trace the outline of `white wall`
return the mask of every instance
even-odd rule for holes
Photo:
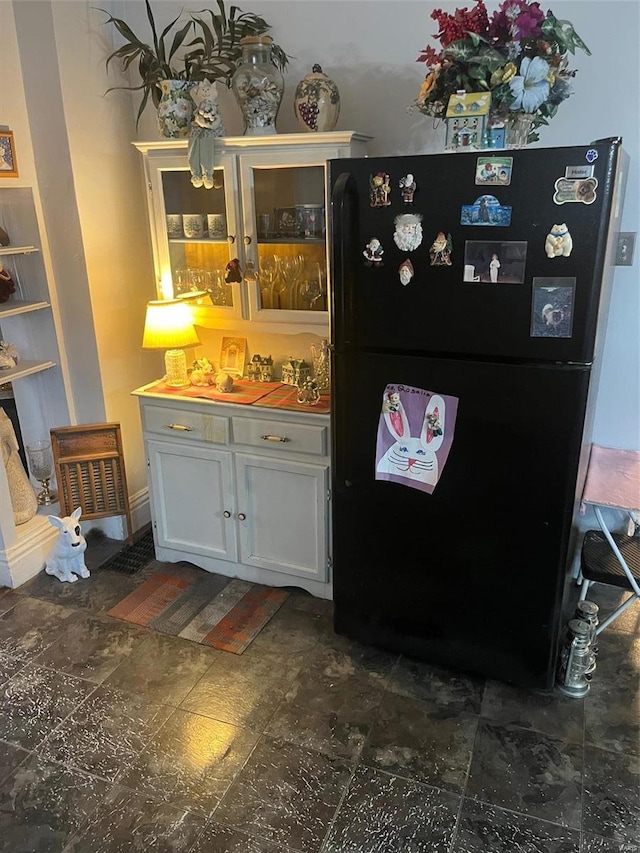
[[[457,6],[472,6],[470,1],[426,3],[421,0],[257,0],[238,4],[244,10],[262,14],[271,25],[274,39],[293,57],[285,75],[285,93],[277,124],[279,132],[295,132],[297,128],[293,108],[295,85],[318,61],[340,87],[342,109],[337,129],[354,129],[375,137],[369,148],[371,156],[431,153],[443,150],[443,128],[434,129],[432,119],[406,110],[417,94],[424,75],[424,66],[414,60],[426,44],[438,45],[431,37],[438,30],[429,13],[436,7],[452,12]],[[550,4],[556,18],[569,19],[591,50],[592,57],[577,53],[570,66],[578,70],[572,97],[563,104],[549,128],[542,130],[539,146],[576,145],[611,136],[622,136],[631,161],[622,230],[638,231],[639,141],[640,113],[639,108],[640,70],[638,59],[640,4],[635,0],[559,0]],[[639,247],[635,266],[616,268],[595,423],[594,441],[608,446],[640,448],[640,326]],[[147,31],[143,0],[122,0],[123,15],[139,35]],[[225,91],[222,102],[228,135],[241,133],[240,113],[230,94]],[[163,27],[180,11],[182,3],[158,0],[152,5]],[[158,138],[154,115],[148,108],[139,126],[139,138]],[[490,13],[498,3],[487,2]],[[541,1],[543,11],[550,6]]]

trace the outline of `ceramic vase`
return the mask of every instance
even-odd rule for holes
[[[320,65],[314,64],[311,72],[298,83],[294,98],[294,109],[298,123],[302,130],[314,132],[325,132],[332,131],[336,126],[340,111],[340,97],[337,85],[322,70]]]
[[[166,138],[183,138],[188,136],[193,116],[195,105],[191,97],[190,92],[193,82],[171,79],[162,81],[159,85],[162,93],[157,112],[159,131]]]
[[[244,135],[251,136],[269,135],[277,133],[275,124],[283,93],[284,87],[282,75],[272,60],[272,39],[267,36],[248,36],[240,40],[242,58],[232,78],[232,89],[243,115]]]

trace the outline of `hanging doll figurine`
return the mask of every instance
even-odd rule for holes
[[[5,303],[15,291],[15,285],[13,280],[9,273],[4,269],[2,264],[0,261],[0,303]]]
[[[205,80],[199,82],[191,89],[190,94],[196,106],[190,132],[188,151],[188,156],[191,173],[191,182],[195,187],[208,189],[215,188],[214,174],[215,156],[215,147],[214,138],[225,136],[225,129],[219,109],[216,83]]]
[[[430,262],[432,266],[443,265],[451,266],[452,240],[450,233],[446,235],[442,232],[438,232],[437,236],[431,246],[429,251],[430,257]]]
[[[242,273],[238,258],[234,258],[226,265],[225,282],[228,283],[238,283],[242,281]]]

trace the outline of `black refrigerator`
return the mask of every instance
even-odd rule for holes
[[[563,619],[563,599],[575,533],[574,519],[585,474],[597,374],[610,289],[616,221],[622,201],[626,158],[618,138],[575,147],[342,160],[329,163],[332,297],[332,530],[335,631],[351,638],[460,671],[542,689],[552,688]]]

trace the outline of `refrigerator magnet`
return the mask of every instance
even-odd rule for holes
[[[501,185],[505,186],[510,185],[513,163],[513,157],[506,157],[497,156],[493,157],[478,157],[476,162],[475,185]]]
[[[573,308],[576,279],[572,277],[534,277],[532,291],[531,328],[530,337],[567,338],[572,337]]]
[[[389,175],[383,172],[374,175],[370,175],[370,207],[381,207],[388,206],[392,203],[390,197],[391,189]]]
[[[482,195],[476,199],[474,203],[462,206],[460,224],[462,225],[485,226],[498,226],[505,227],[510,225],[512,210],[511,206],[502,206],[494,195]]]
[[[405,286],[409,284],[412,279],[414,275],[414,269],[411,262],[409,258],[406,258],[400,265],[398,271],[399,275],[400,283]]]
[[[566,224],[560,223],[552,226],[545,240],[545,251],[548,258],[552,259],[556,257],[570,257],[573,247],[572,238]]]
[[[592,165],[580,165],[576,166],[565,166],[565,173],[564,177],[571,180],[583,179],[593,177],[595,167]]]
[[[593,163],[599,157],[597,149],[588,149],[585,155],[585,159],[586,159],[588,163]]]
[[[366,245],[363,254],[366,260],[365,266],[370,267],[379,267],[383,265],[382,258],[384,251],[381,243],[377,238],[373,237]]]
[[[396,216],[394,220],[394,233],[393,237],[396,245],[401,251],[408,252],[413,251],[419,247],[423,239],[422,218],[421,214],[408,213]]]
[[[429,249],[430,261],[431,266],[438,266],[442,265],[451,266],[451,256],[453,248],[452,238],[450,232],[445,236],[444,232],[439,232]]]
[[[402,199],[405,204],[413,204],[414,200],[414,195],[417,189],[417,185],[413,174],[409,173],[402,177],[399,182],[399,186],[401,191]]]
[[[375,479],[394,482],[429,493],[433,492],[442,474],[453,442],[458,403],[458,398],[411,386],[395,384],[384,387],[376,441],[376,470]]]
[[[570,180],[566,178],[558,178],[555,182],[555,192],[553,198],[554,203],[560,205],[574,202],[576,203],[591,204],[596,200],[596,190],[598,185],[598,181],[595,177],[591,177],[580,180]]]

